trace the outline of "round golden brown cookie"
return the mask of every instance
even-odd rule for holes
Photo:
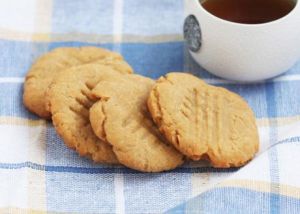
[[[154,86],[150,94],[148,101],[148,106],[152,116],[161,131],[165,136],[177,149],[190,158],[194,160],[198,160],[202,158],[209,159],[214,167],[235,167],[243,165],[252,158],[258,149],[259,142],[257,129],[253,112],[246,102],[238,95],[223,88],[208,85],[203,81],[189,74],[181,73],[169,73],[165,77],[161,77]]]
[[[63,139],[66,145],[74,149],[82,156],[88,156],[96,162],[111,163],[116,163],[118,162],[114,154],[110,145],[97,138],[93,131],[89,121],[89,108],[95,103],[91,91],[101,79],[108,75],[114,74],[114,76],[123,75],[109,67],[97,64],[88,64],[70,68],[58,74],[53,81],[48,91],[48,104],[47,109],[51,111],[53,123],[56,130]]]
[[[41,56],[32,66],[26,77],[24,88],[23,101],[25,105],[31,112],[35,113],[41,117],[48,119],[50,119],[51,115],[45,108],[45,95],[48,88],[55,76],[61,71],[67,68],[75,66],[80,65],[91,63],[97,63],[110,66],[117,70],[121,71],[125,73],[132,73],[132,69],[123,59],[121,55],[105,49],[94,47],[82,47],[78,48],[68,47],[63,47],[61,48],[57,48]]]
[[[183,155],[178,152],[173,146],[167,143],[153,122],[147,108],[147,99],[150,91],[155,81],[148,78],[131,74],[133,75],[124,75],[120,78],[108,78],[100,82],[92,91],[93,95],[101,99],[94,104],[90,110],[90,120],[94,131],[98,137],[112,145],[119,162],[130,168],[146,172],[158,172],[173,169],[183,163]]]

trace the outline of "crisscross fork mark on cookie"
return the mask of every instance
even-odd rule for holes
[[[64,141],[69,147],[73,148],[82,156],[87,156],[92,158],[95,162],[110,163],[118,163],[114,153],[113,153],[112,148],[109,144],[99,139],[94,133],[90,124],[89,117],[89,109],[95,103],[95,98],[90,91],[103,79],[108,76],[117,77],[118,75],[123,76],[119,72],[109,67],[96,64],[85,65],[71,68],[59,74],[54,80],[48,92],[48,108],[52,114],[52,118],[55,128]]]
[[[202,158],[208,158],[214,167],[222,167],[241,166],[251,159],[258,150],[258,133],[253,112],[246,102],[239,96],[225,89],[208,85],[201,80],[191,75],[182,73],[169,73],[165,77],[161,77],[157,82],[151,91],[148,101],[148,106],[152,116],[159,129],[164,135],[177,149],[190,158],[194,160],[198,160]]]
[[[120,162],[128,167],[141,171],[150,172],[156,172],[173,169],[183,163],[183,156],[170,145],[160,133],[152,120],[147,108],[147,100],[149,92],[154,83],[153,80],[137,75],[124,75],[119,78],[111,79],[106,81],[102,81],[97,85],[93,91],[94,95],[98,97],[99,101],[93,105],[90,111],[90,120],[94,131],[98,137],[108,142],[113,146],[113,150]]]
[[[43,55],[39,58],[36,61],[32,66],[26,76],[24,87],[23,101],[25,106],[32,112],[46,119],[51,119],[51,114],[47,110],[45,106],[47,101],[46,100],[47,91],[49,87],[56,75],[68,68],[81,65],[88,64],[96,63],[109,66],[120,72],[129,73],[133,73],[132,69],[123,59],[121,55],[105,49],[94,47],[82,47],[78,48],[70,47],[60,47],[62,48],[57,48]]]

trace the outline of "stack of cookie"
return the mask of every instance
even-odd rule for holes
[[[182,164],[186,159],[195,160],[208,159],[214,167],[235,167],[243,165],[252,158],[258,149],[258,135],[253,112],[245,101],[239,96],[225,89],[208,85],[201,80],[191,75],[182,73],[170,73],[156,81],[133,73],[132,69],[119,54],[104,49],[93,47],[83,47],[81,48],[57,48],[39,58],[27,74],[24,86],[24,104],[29,110],[46,119],[52,119],[56,131],[63,139],[66,145],[75,150],[82,156],[86,156],[99,163],[122,164],[130,168],[146,172],[157,172],[174,169]]]

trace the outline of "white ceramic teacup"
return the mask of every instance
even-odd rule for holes
[[[185,20],[184,33],[192,56],[203,68],[216,75],[228,79],[239,81],[258,81],[276,76],[286,71],[294,65],[300,57],[300,0],[296,0],[296,5],[290,13],[279,19],[267,23],[257,24],[242,24],[224,20],[213,15],[204,9],[198,0],[185,0]]]

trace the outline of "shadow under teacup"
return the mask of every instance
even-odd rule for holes
[[[218,76],[228,79],[247,82],[262,80],[276,76],[286,71],[297,62],[300,57],[300,5],[299,0],[206,0],[202,1],[196,0],[185,0],[185,13],[184,36],[192,56],[200,65],[210,72]]]

